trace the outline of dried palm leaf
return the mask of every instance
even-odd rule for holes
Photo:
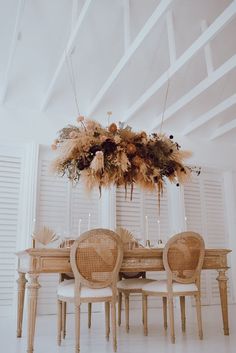
[[[45,226],[37,232],[35,232],[32,236],[32,238],[36,240],[38,242],[44,245],[46,245],[55,241],[59,238],[53,230],[48,227]]]
[[[130,231],[125,228],[119,227],[114,231],[120,236],[120,237],[123,243],[126,245],[130,243],[134,243],[138,244],[138,247],[142,247],[142,245],[138,243],[137,239],[134,236]]]

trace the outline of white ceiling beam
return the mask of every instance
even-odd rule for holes
[[[60,74],[66,59],[66,55],[71,53],[73,51],[76,39],[79,31],[82,25],[87,14],[92,1],[93,0],[86,0],[82,9],[80,13],[77,21],[72,31],[68,41],[65,49],[60,59],[58,64],[51,81],[45,93],[41,106],[41,110],[45,109],[50,99],[53,92],[54,87],[58,78]]]
[[[189,124],[183,132],[184,137],[185,136],[191,133],[197,129],[201,127],[208,122],[213,119],[218,115],[225,111],[231,107],[236,104],[236,94],[234,94],[217,105],[206,113],[195,119]]]
[[[210,45],[210,42],[209,42],[205,45],[204,49],[205,63],[206,61],[207,74],[210,75],[213,71],[214,70],[213,65],[212,53]],[[207,28],[207,23],[204,19],[201,23],[201,30],[203,34]]]
[[[124,12],[124,46],[125,52],[127,51],[130,45],[131,34],[130,31],[130,0],[123,0]]]
[[[15,23],[14,30],[11,43],[9,56],[5,72],[5,75],[3,83],[0,101],[3,104],[5,100],[7,93],[9,81],[9,76],[12,65],[13,60],[17,44],[18,38],[20,31],[21,22],[24,10],[25,4],[25,0],[20,0],[18,1],[18,5]]]
[[[130,60],[136,51],[140,46],[151,31],[154,26],[162,16],[165,11],[166,11],[173,0],[162,0],[153,13],[149,18],[134,40],[116,66],[97,94],[91,104],[87,112],[88,116],[92,114],[95,110],[108,90],[116,79],[125,66]]]
[[[169,51],[170,61],[170,65],[173,65],[176,60],[176,48],[174,31],[173,14],[173,13],[170,9],[167,13],[166,17],[167,31],[168,39]]]
[[[216,129],[214,133],[211,135],[210,140],[213,140],[222,136],[234,129],[236,129],[236,119],[233,120]]]
[[[225,75],[235,68],[236,68],[236,55],[234,55],[216,70],[213,72],[211,76],[209,76],[203,80],[190,91],[185,95],[183,96],[176,102],[168,108],[165,112],[164,121],[168,120],[170,118],[178,111],[189,103],[194,99],[201,94],[211,86]],[[155,130],[156,129],[160,126],[162,119],[162,114],[160,114],[157,118],[155,124],[151,129],[151,130]]]
[[[124,117],[124,121],[128,121],[153,95],[179,70],[201,49],[211,40],[212,40],[217,33],[235,16],[236,10],[236,0],[234,0],[217,18],[200,36],[169,68],[166,72],[149,87],[143,94],[126,112]]]

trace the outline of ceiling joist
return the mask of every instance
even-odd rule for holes
[[[87,14],[92,1],[93,0],[86,0],[82,9],[80,13],[77,21],[72,31],[66,46],[65,50],[62,55],[60,59],[51,81],[47,89],[41,105],[41,110],[45,109],[52,95],[54,87],[63,67],[66,60],[66,54],[70,55],[72,50],[73,50],[78,33],[85,18]]]
[[[236,119],[233,120],[227,123],[215,130],[215,132],[211,135],[210,140],[213,140],[222,136],[234,129],[236,129]]]
[[[9,76],[12,65],[13,60],[17,44],[18,38],[20,31],[21,22],[24,10],[25,4],[25,0],[19,0],[18,5],[16,19],[11,43],[9,56],[6,68],[5,73],[4,81],[0,98],[0,102],[3,104],[5,100],[7,93],[9,81]]]
[[[143,42],[154,26],[166,11],[173,0],[162,0],[153,13],[149,18],[139,33],[123,56],[118,63],[110,75],[97,94],[91,104],[87,112],[87,115],[90,116],[95,110],[108,90],[116,79],[125,66],[130,60],[136,51],[140,46]]]
[[[205,32],[200,35],[200,36],[169,68],[160,78],[155,81],[133,105],[129,108],[125,114],[124,121],[128,121],[153,95],[175,74],[201,49],[211,40],[212,40],[219,31],[235,16],[236,10],[236,0],[234,0],[211,25],[207,28]],[[162,119],[158,117],[156,127],[158,127]],[[167,115],[165,113],[165,119],[167,119]]]
[[[221,66],[216,70],[213,72],[211,76],[209,76],[203,80],[196,86],[185,95],[183,96],[176,102],[165,111],[164,120],[165,121],[171,118],[174,114],[193,100],[205,91],[211,86],[236,67],[236,55],[234,55]],[[151,128],[151,130],[155,130],[156,129],[160,126],[162,119],[162,114],[157,117],[155,125]]]
[[[236,104],[236,94],[234,94],[217,105],[206,113],[195,119],[190,123],[184,131],[183,134],[185,136],[200,128],[205,124],[216,117],[218,115],[225,111],[231,107]]]

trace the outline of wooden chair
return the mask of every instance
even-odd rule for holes
[[[112,332],[113,336],[113,350],[117,351],[116,324],[116,310],[117,290],[116,286],[119,271],[123,257],[123,245],[118,235],[114,232],[107,229],[93,229],[81,235],[74,243],[71,248],[70,259],[73,272],[75,279],[63,282],[58,285],[57,295],[58,297],[58,344],[61,345],[62,321],[62,302],[73,302],[75,306],[75,321],[76,353],[80,352],[80,306],[82,303],[105,302],[106,324],[106,336],[109,340],[110,324],[110,304],[111,306]]]
[[[125,300],[125,315],[126,331],[128,334],[129,330],[129,300],[130,294],[138,294],[136,293],[142,294],[142,290],[143,286],[153,281],[152,279],[146,279],[146,273],[144,272],[140,272],[138,273],[121,273],[119,274],[120,280],[117,284],[118,294],[118,324],[120,327],[121,323],[122,301],[122,296],[124,296]],[[142,320],[144,323],[143,314],[143,307],[142,310]]]
[[[173,298],[176,296],[180,297],[182,327],[182,331],[185,332],[185,296],[194,296],[196,301],[196,305],[198,328],[199,338],[203,339],[200,296],[201,296],[200,287],[200,276],[204,257],[205,247],[203,238],[198,234],[194,232],[184,232],[176,235],[169,239],[163,251],[163,262],[167,275],[167,280],[161,281],[156,281],[146,285],[143,288],[144,323],[144,334],[148,335],[147,320],[147,296],[157,296],[165,298],[168,303],[171,340],[175,344],[174,319],[174,313]]]
[[[135,293],[135,294],[139,293],[142,294],[142,288],[144,284],[150,283],[151,279],[146,279],[146,273],[144,272],[128,273],[124,273],[120,272],[119,275],[120,280],[117,284],[118,294],[118,324],[120,327],[121,323],[122,301],[122,295],[125,299],[125,311],[126,331],[128,334],[129,330],[129,295]],[[137,240],[130,231],[122,227],[118,227],[120,228],[116,228],[116,232],[120,237],[122,241],[124,249],[128,250],[139,247],[143,247]],[[142,312],[143,314],[143,309]]]
[[[66,302],[62,302],[62,305],[61,318],[58,318],[59,321],[60,319],[62,323],[61,328],[62,326],[62,338],[65,339],[66,335],[66,322],[67,308],[67,304]],[[70,280],[75,278],[74,277],[73,272],[69,273],[61,273],[59,277],[59,283]],[[88,328],[91,328],[92,304],[93,303],[88,303]],[[64,241],[61,242],[59,246],[60,248],[64,248],[68,246],[72,246],[73,242],[74,244],[74,239],[72,240],[73,239],[69,240],[69,244]],[[66,285],[66,282],[64,282],[63,286],[64,285]],[[70,283],[72,282],[67,282]]]

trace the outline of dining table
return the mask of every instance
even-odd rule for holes
[[[25,288],[27,288],[27,311],[28,315],[27,328],[27,353],[32,353],[34,349],[34,344],[35,328],[37,313],[37,301],[40,284],[39,278],[40,274],[55,273],[72,273],[70,261],[70,247],[66,248],[30,248],[17,252],[18,262],[17,270],[18,272],[18,293],[17,298],[18,302],[17,309],[17,337],[22,337],[22,325],[24,309]],[[228,256],[231,250],[222,248],[210,249],[206,248],[204,257],[203,270],[216,270],[216,279],[218,282],[224,335],[229,335],[228,309],[227,286],[228,279],[227,272],[229,268],[228,263]],[[163,260],[163,248],[136,248],[129,250],[124,250],[123,260],[120,271],[123,272],[136,272],[159,271],[164,271]]]

